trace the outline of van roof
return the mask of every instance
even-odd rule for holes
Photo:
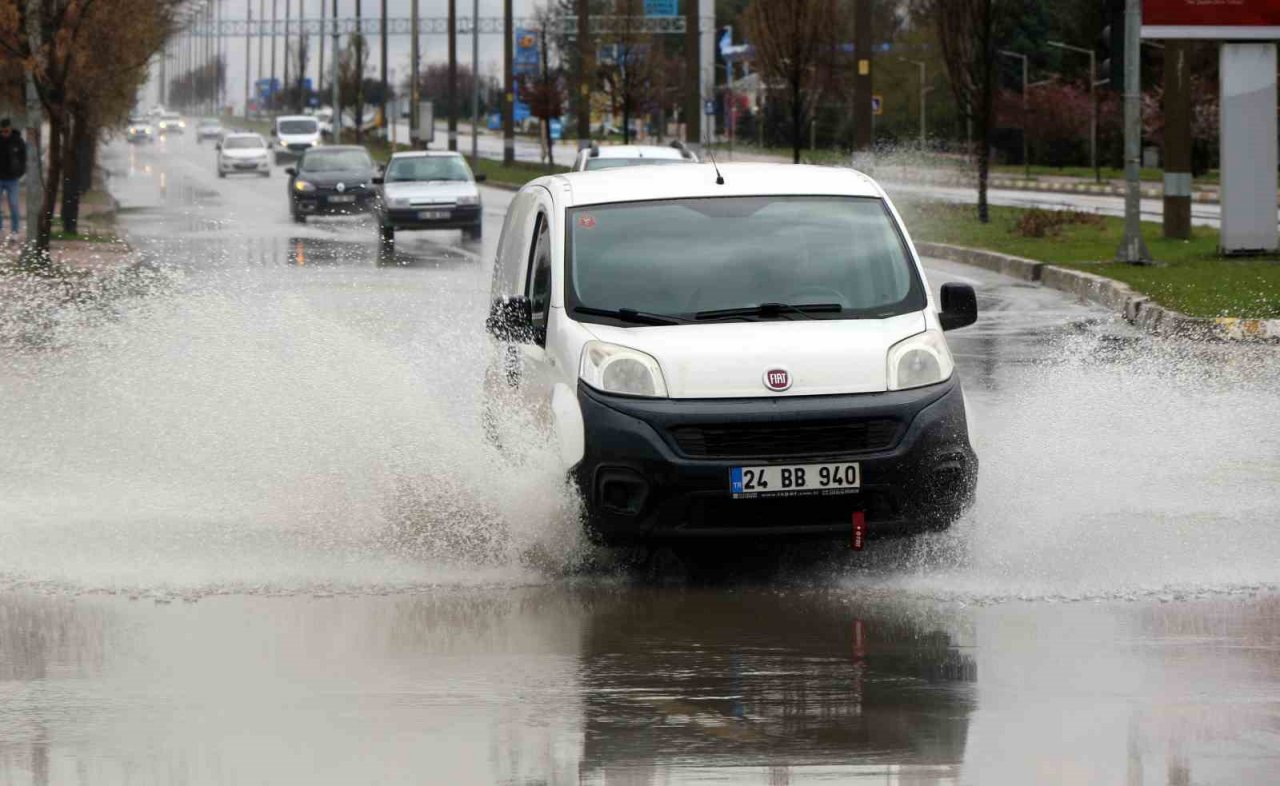
[[[691,164],[685,166],[633,167],[552,175],[534,181],[563,194],[569,206],[647,200],[733,196],[786,195],[822,195],[884,198],[884,192],[874,180],[852,168],[766,163],[729,163],[718,166],[725,183],[716,185],[716,168],[711,163]]]

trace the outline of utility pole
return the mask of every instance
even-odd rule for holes
[[[591,138],[590,118],[591,112],[591,89],[594,55],[590,33],[590,0],[577,0],[576,5],[577,16],[578,84],[576,103],[578,147],[582,149],[589,147]],[[686,0],[686,15],[689,6],[693,6],[696,15],[696,0]]]
[[[478,65],[478,20],[479,0],[473,0],[472,7],[472,99],[471,108],[472,128],[471,151],[472,166],[475,167],[478,161],[478,128],[480,124],[479,113],[479,95],[480,89]]]
[[[446,100],[448,104],[448,130],[447,149],[451,151],[457,151],[457,37],[456,33],[457,17],[456,0],[448,0],[447,38],[448,42],[448,77],[446,95]]]
[[[513,46],[514,42],[513,9],[513,0],[504,0],[503,46],[504,78],[504,87],[502,109],[504,144],[503,160],[505,165],[511,165],[515,159],[514,104]]]
[[[263,28],[265,24],[265,0],[259,0],[259,24],[257,74],[258,82],[262,80],[265,74],[265,59],[264,48],[266,36]],[[258,113],[261,114],[263,108],[260,103],[258,107]]]
[[[417,127],[417,101],[419,101],[419,82],[417,82],[417,62],[419,55],[417,48],[417,0],[412,0],[410,4],[410,46],[408,46],[408,95],[408,140],[413,148],[419,146],[419,138],[422,134]]]
[[[338,0],[332,0],[332,12],[331,67],[330,74],[333,111],[331,121],[331,137],[334,144],[341,144],[341,112],[339,74],[339,45]]]
[[[1091,108],[1090,133],[1090,151],[1091,165],[1095,172],[1095,181],[1101,184],[1100,168],[1097,153],[1098,107],[1096,92],[1097,83],[1096,64],[1096,54],[1093,50],[1050,40],[1047,44],[1052,47],[1084,54],[1089,57],[1089,92]]]
[[[1022,154],[1024,161],[1024,179],[1030,179],[1029,162],[1029,150],[1027,134],[1028,100],[1028,80],[1029,74],[1028,59],[1026,55],[1006,50],[998,50],[1001,55],[1021,60],[1022,94],[1022,120],[1021,124],[1022,138]]]
[[[388,69],[388,15],[387,0],[381,0],[380,53],[380,80],[381,94],[379,103],[381,122],[384,140],[390,139],[390,122],[387,115]]]
[[[269,91],[271,99],[271,107],[274,111],[276,101],[275,88],[277,81],[276,77],[277,73],[276,53],[277,47],[276,32],[277,28],[277,4],[278,0],[272,0],[271,43],[271,66]]]
[[[1117,260],[1137,264],[1146,264],[1152,260],[1141,233],[1140,199],[1141,93],[1140,62],[1141,32],[1141,0],[1127,0],[1125,8],[1124,93],[1124,155],[1126,184],[1125,201],[1125,231],[1123,243],[1117,254]]]
[[[355,0],[355,15],[356,31],[354,35],[358,36],[359,47],[353,47],[353,53],[355,80],[354,130],[356,143],[360,144],[363,140],[363,120],[364,98],[363,86],[364,78],[364,55],[367,44],[363,34],[362,15],[362,0]]]
[[[692,144],[700,144],[703,109],[701,98],[701,88],[700,59],[698,55],[700,43],[700,24],[698,3],[694,0],[684,0],[684,13],[686,28],[684,41],[685,47],[685,99],[683,109],[685,125],[685,142]],[[763,126],[757,121],[758,128]]]
[[[283,37],[284,43],[284,47],[283,58],[284,56],[282,87],[285,92],[285,109],[289,112],[288,105],[289,89],[291,84],[290,75],[290,57],[289,53],[290,43],[290,25],[292,0],[284,0],[285,4],[284,31]]]
[[[249,117],[249,107],[251,96],[251,61],[252,57],[251,36],[251,30],[253,21],[252,8],[252,0],[246,0],[245,64],[244,97],[244,117]]]
[[[325,52],[325,42],[327,26],[326,6],[324,0],[320,0],[320,28],[318,38],[318,60],[316,90],[319,97],[320,91],[320,87],[325,74],[324,62]]]
[[[1168,238],[1189,239],[1191,227],[1191,106],[1189,46],[1186,40],[1170,39],[1164,45],[1163,133],[1163,235]]]
[[[872,66],[872,18],[871,9],[872,0],[854,0],[854,43],[856,66],[854,81],[854,105],[853,118],[854,140],[853,149],[859,151],[869,150],[873,143],[872,97],[873,93]]]

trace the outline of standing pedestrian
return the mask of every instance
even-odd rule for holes
[[[0,122],[0,195],[6,196],[10,216],[12,233],[5,238],[6,242],[15,242],[19,236],[19,182],[26,172],[26,146],[20,135],[14,131],[8,118],[2,118]],[[3,215],[0,213],[0,230],[2,230]]]

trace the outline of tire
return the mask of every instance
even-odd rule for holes
[[[379,229],[379,235],[381,250],[385,253],[390,253],[394,252],[395,242],[395,231],[394,227],[381,226]]]
[[[483,230],[481,224],[477,224],[464,230],[464,235],[467,240],[477,240],[481,239]]]
[[[295,209],[292,212],[292,219],[295,224],[306,224],[306,216]]]
[[[226,178],[226,174],[224,171],[220,170],[218,172],[218,176],[221,180]]]

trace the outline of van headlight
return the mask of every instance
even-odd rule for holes
[[[954,368],[954,363],[941,330],[928,330],[897,343],[889,349],[887,357],[888,390],[902,390],[940,383],[950,378]]]
[[[583,382],[600,391],[640,397],[667,398],[667,390],[661,368],[652,356],[634,349],[599,341],[590,341],[583,348],[580,365],[580,377]]]

